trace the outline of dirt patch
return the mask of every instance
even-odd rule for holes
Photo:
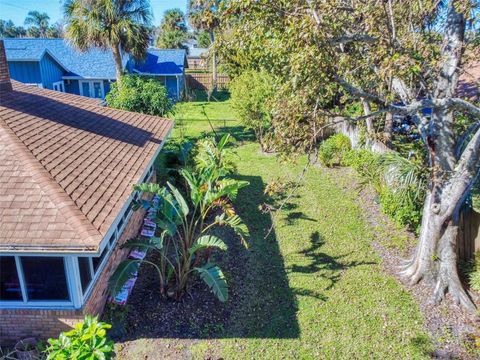
[[[382,258],[384,271],[392,275],[413,295],[425,318],[425,328],[431,335],[436,349],[433,358],[448,359],[477,359],[480,354],[480,349],[475,349],[475,337],[480,337],[480,318],[474,314],[469,313],[454,303],[449,296],[439,306],[432,303],[432,297],[433,289],[422,282],[413,286],[399,276],[398,271],[403,259],[414,252],[416,239],[414,234],[397,226],[382,212],[375,193],[370,187],[363,185],[354,171],[348,168],[325,169],[347,193],[356,195],[357,202],[362,209],[366,223],[371,225],[375,239],[372,245]],[[480,308],[479,294],[472,294],[477,307]],[[391,240],[399,238],[403,241],[395,246],[391,246]]]

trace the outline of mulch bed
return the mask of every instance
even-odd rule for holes
[[[141,338],[190,339],[213,338],[218,337],[227,325],[237,294],[241,290],[238,285],[241,276],[244,251],[237,236],[230,229],[222,228],[217,235],[223,239],[229,247],[227,252],[213,253],[212,261],[220,266],[227,278],[229,285],[229,301],[225,303],[220,302],[207,286],[197,275],[193,274],[186,294],[179,300],[161,297],[157,271],[147,264],[142,265],[139,274],[138,279],[125,307],[116,307],[110,311],[106,311],[104,315],[105,321],[113,322],[112,336],[115,341],[120,342]],[[147,257],[148,261],[157,262],[159,255],[152,251]],[[110,318],[109,313],[115,316]]]
[[[475,314],[470,313],[455,304],[449,296],[439,305],[432,304],[432,297],[433,289],[422,282],[412,286],[398,274],[402,259],[415,250],[415,235],[394,225],[388,217],[381,212],[380,205],[375,202],[376,194],[372,189],[361,184],[358,177],[352,169],[346,168],[334,168],[324,170],[330,172],[335,179],[347,179],[340,185],[347,191],[353,191],[359,194],[357,203],[363,210],[365,221],[374,228],[374,236],[378,239],[385,236],[385,232],[381,232],[375,230],[379,226],[389,226],[391,234],[400,232],[405,236],[409,236],[410,242],[405,252],[383,246],[379,241],[375,241],[372,245],[382,258],[384,271],[395,277],[413,296],[420,308],[425,318],[425,327],[432,337],[435,348],[433,358],[444,359],[477,359],[480,354],[480,349],[475,349],[475,337],[480,337],[480,318]],[[480,296],[473,294],[477,308],[480,308]]]

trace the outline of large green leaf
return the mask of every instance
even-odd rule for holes
[[[144,193],[157,194],[161,193],[161,191],[163,187],[156,183],[141,183],[139,184],[134,184],[133,187],[134,191],[139,191]]]
[[[140,266],[141,260],[127,259],[121,262],[115,271],[112,275],[109,280],[109,289],[112,294],[117,294],[122,288],[124,284],[138,272]]]
[[[208,263],[203,266],[193,268],[199,273],[201,278],[209,287],[221,302],[227,301],[228,297],[228,285],[226,281],[225,277],[223,273],[219,267],[213,264]]]
[[[217,146],[219,151],[222,151],[225,146],[228,142],[230,138],[230,134],[228,133],[224,135],[223,136],[218,143],[218,145]]]
[[[187,216],[189,212],[189,208],[187,203],[176,187],[169,183],[167,183],[167,184],[176,200],[179,206],[181,211],[181,215],[185,217]]]
[[[212,247],[218,248],[222,250],[227,250],[227,245],[219,238],[215,236],[211,235],[205,235],[198,238],[189,250],[189,254],[194,254],[196,251],[207,248]]]
[[[180,172],[186,181],[190,189],[190,197],[192,201],[192,203],[196,206],[200,203],[202,199],[202,195],[200,192],[200,183],[198,178],[194,176],[192,172],[191,172],[186,169],[182,169]]]

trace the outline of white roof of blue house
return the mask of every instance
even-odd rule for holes
[[[40,61],[46,52],[53,57],[56,62],[66,70],[68,76],[76,76],[84,78],[115,79],[115,65],[112,53],[109,49],[105,50],[98,48],[92,48],[85,52],[79,51],[63,39],[30,39],[23,38],[19,39],[4,39],[7,61]],[[125,66],[128,60],[128,56],[124,56],[123,61]]]
[[[136,61],[135,68],[138,72],[145,74],[168,75],[182,75],[186,66],[186,51],[183,49],[165,49],[149,48],[147,51],[147,57],[142,61]]]

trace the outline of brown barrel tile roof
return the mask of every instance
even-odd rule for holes
[[[0,92],[0,250],[96,251],[101,240],[105,235],[127,200],[134,183],[138,182],[155,153],[168,135],[173,125],[171,121],[157,117],[102,107],[97,100],[28,86],[13,81],[13,91]]]

